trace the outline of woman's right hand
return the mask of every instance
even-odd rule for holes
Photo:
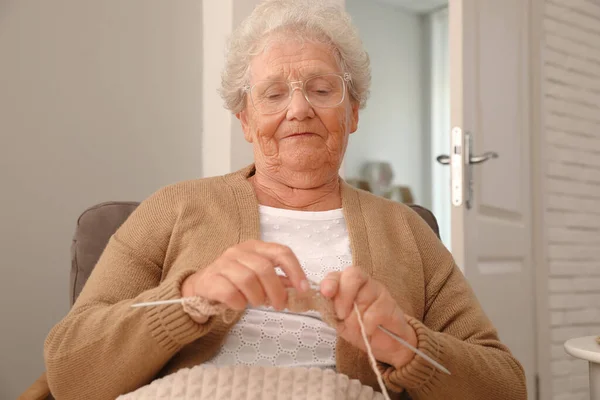
[[[309,290],[309,284],[298,260],[289,247],[274,243],[252,240],[230,247],[223,254],[207,267],[186,278],[182,285],[181,291],[183,297],[197,296],[224,304],[235,310],[244,310],[248,304],[259,306],[268,303],[277,310],[281,310],[285,308],[287,301],[287,294],[286,287],[292,286],[301,292]],[[286,277],[276,274],[275,267],[280,267],[285,273]]]

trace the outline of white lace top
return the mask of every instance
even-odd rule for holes
[[[312,312],[297,314],[286,312],[278,312],[268,306],[248,309],[237,324],[231,329],[219,353],[206,364],[220,366],[241,364],[246,365],[335,368],[336,331],[322,321],[318,313]],[[349,237],[343,214],[341,209],[321,212],[310,212],[279,209],[263,206],[259,206],[261,237],[263,241],[280,243],[290,247],[297,257],[308,278],[319,283],[329,271],[341,270],[352,263]]]

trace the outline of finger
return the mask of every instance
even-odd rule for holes
[[[384,286],[375,280],[365,275],[366,283],[361,288],[355,297],[354,302],[358,304],[359,309],[364,310],[370,306],[377,300],[379,296],[384,295],[388,293]]]
[[[400,309],[392,298],[381,293],[364,311],[361,312],[363,321],[367,335],[372,335],[377,330],[379,325],[386,325],[390,323],[393,325],[397,324],[397,318],[400,313]]]
[[[321,281],[320,288],[322,295],[327,298],[333,298],[338,293],[341,276],[341,272],[335,271],[336,272],[331,272],[327,274],[323,280]]]
[[[289,278],[283,275],[276,274],[285,288],[293,288],[293,284]]]
[[[280,310],[285,308],[287,298],[287,294],[284,283],[277,274],[272,261],[267,258],[251,252],[245,252],[239,255],[238,261],[252,270],[258,279],[263,291],[270,303],[275,309]],[[288,278],[285,279],[289,282]]]
[[[210,276],[210,282],[203,282],[207,289],[201,291],[204,295],[205,298],[222,303],[234,310],[244,310],[246,307],[248,302],[245,296],[236,288],[234,284],[225,277],[219,274],[215,274]]]
[[[342,272],[339,285],[338,293],[334,299],[334,308],[338,317],[343,320],[347,318],[352,312],[354,302],[355,302],[359,292],[367,283],[369,278],[356,267],[349,267]]]
[[[296,289],[301,292],[305,292],[309,290],[310,286],[305,274],[297,258],[289,247],[274,243],[270,243],[259,241],[252,241],[247,244],[252,250],[270,259],[275,265],[280,267],[291,281]]]
[[[266,295],[259,278],[256,273],[245,265],[236,261],[230,261],[225,268],[220,269],[218,273],[222,276],[226,277],[245,297],[252,306],[259,306],[265,303]]]

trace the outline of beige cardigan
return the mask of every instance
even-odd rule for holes
[[[130,308],[134,302],[179,298],[181,282],[192,273],[207,266],[228,248],[243,241],[260,238],[258,204],[252,187],[247,178],[254,172],[253,166],[225,176],[182,182],[163,188],[142,203],[112,237],[77,301],[67,316],[50,331],[45,343],[45,356],[49,387],[58,399],[112,399],[180,369],[201,364],[215,355],[231,325],[216,316],[201,326],[197,324],[177,305],[147,308]],[[471,289],[449,253],[425,222],[408,207],[353,188],[342,181],[342,205],[349,232],[354,263],[374,278],[385,284],[407,315],[418,336],[418,347],[448,368],[453,373],[450,377],[434,369],[419,356],[399,371],[381,363],[385,382],[390,390],[398,393],[406,389],[414,399],[526,399],[524,370],[498,338],[495,329],[483,312]],[[377,381],[365,354],[339,337],[336,352],[337,372],[377,389]]]

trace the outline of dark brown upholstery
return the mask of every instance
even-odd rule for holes
[[[140,203],[134,202],[105,202],[89,208],[82,213],[77,222],[71,249],[70,299],[72,305],[78,296],[112,235],[129,216]]]
[[[75,301],[98,260],[110,237],[127,218],[139,204],[135,202],[106,202],[94,206],[84,211],[78,220],[72,246],[72,263],[70,287],[71,291],[71,302]],[[409,206],[423,218],[439,237],[439,228],[435,216],[426,208],[415,205]]]

